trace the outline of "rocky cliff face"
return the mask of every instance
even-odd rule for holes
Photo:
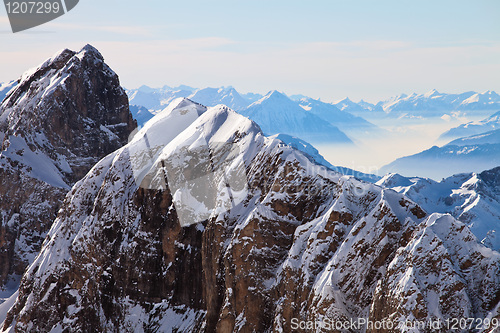
[[[24,275],[18,295],[3,324],[3,330],[12,328],[19,332],[95,331],[146,332],[251,332],[330,331],[329,326],[362,317],[375,321],[390,320],[429,320],[463,316],[482,318],[496,315],[500,285],[500,254],[481,245],[465,225],[448,215],[428,214],[401,194],[339,174],[313,162],[300,152],[271,137],[265,137],[256,124],[222,106],[207,109],[188,100],[176,100],[172,105],[147,123],[129,144],[103,159],[68,193],[39,255]],[[390,332],[410,331],[403,329],[381,330],[375,327],[351,328],[347,331]]]
[[[129,112],[127,96],[119,83],[118,77],[105,63],[100,53],[88,44],[78,52],[64,50],[56,54],[41,65],[25,73],[14,88],[5,98],[0,106],[0,138],[1,142],[0,161],[0,287],[22,274],[27,264],[32,262],[41,247],[42,242],[56,215],[64,196],[74,183],[83,177],[98,160],[124,145],[136,125]]]

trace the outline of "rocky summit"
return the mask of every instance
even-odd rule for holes
[[[451,318],[499,319],[500,254],[480,244],[467,226],[450,215],[426,212],[402,194],[340,174],[316,163],[303,153],[273,137],[263,135],[258,125],[224,106],[208,107],[180,98],[150,120],[128,144],[102,159],[68,193],[38,256],[25,272],[17,296],[12,298],[2,329],[20,332],[292,332],[410,332],[398,324],[408,322],[445,322]],[[366,318],[365,324],[341,330],[337,324],[357,325],[358,318]]]
[[[0,105],[0,292],[4,297],[10,287],[15,286],[27,265],[34,260],[68,190],[90,170],[97,161],[124,145],[136,124],[129,111],[127,97],[119,82],[118,76],[106,65],[102,56],[94,47],[87,45],[77,52],[66,49],[56,54],[39,66],[23,74]]]

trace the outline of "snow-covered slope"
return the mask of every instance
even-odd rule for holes
[[[250,105],[247,109],[240,111],[240,113],[258,123],[264,132],[269,135],[280,133],[286,134],[298,137],[310,143],[329,143],[352,144],[352,140],[340,130],[323,119],[305,110],[296,103],[280,92],[275,91],[271,91],[260,100]]]
[[[15,86],[0,105],[0,294],[12,292],[4,289],[16,284],[27,265],[33,261],[66,193],[76,181],[83,177],[98,160],[125,144],[129,135],[136,125],[129,111],[127,96],[121,87],[117,76],[104,62],[102,55],[93,46],[88,45],[77,52],[66,49],[56,54],[39,66],[24,73]]]
[[[465,223],[482,243],[496,250],[500,250],[500,238],[497,234],[500,230],[500,167],[478,173],[459,174],[446,178],[439,182],[423,178],[409,178],[396,174],[389,174],[383,177],[377,184],[404,194],[417,203],[428,212],[449,213],[459,220]]]
[[[40,254],[25,273],[18,295],[3,324],[3,330],[11,328],[25,332],[87,331],[230,332],[291,332],[293,317],[302,320],[348,320],[363,317],[377,322],[386,318],[405,320],[447,319],[454,316],[480,318],[497,315],[500,254],[481,246],[465,225],[448,215],[426,215],[419,207],[401,194],[345,176],[323,167],[276,138],[264,136],[256,124],[224,106],[205,109],[187,100],[179,100],[147,122],[128,145],[103,159],[68,194]]]
[[[459,126],[451,129],[442,134],[439,139],[442,140],[447,140],[470,136],[488,132],[493,130],[500,129],[500,111],[480,121],[475,121],[466,123]]]

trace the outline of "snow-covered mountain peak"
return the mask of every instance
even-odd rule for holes
[[[262,99],[269,100],[277,100],[275,101],[282,100],[290,100],[285,94],[276,90],[271,90],[273,91],[269,91]]]
[[[440,94],[439,93],[436,89],[433,89],[429,91],[422,96],[426,98],[431,98],[436,96]]]
[[[186,98],[177,98],[168,105],[165,109],[161,111],[148,121],[145,124],[137,133],[133,133],[129,139],[130,142],[143,140],[147,135],[148,146],[163,146],[189,126],[202,114],[207,111],[207,107],[192,101]]]
[[[413,185],[413,182],[408,178],[401,175],[397,173],[389,173],[384,176],[380,180],[375,183],[378,185],[384,187],[393,188],[398,187],[403,187]]]
[[[78,54],[83,54],[81,55],[88,53],[93,55],[91,56],[98,58],[103,59],[103,57],[101,53],[93,46],[91,44],[87,44],[83,47],[82,47]]]
[[[500,97],[499,94],[498,95],[495,91],[489,90],[486,91],[480,94],[484,95],[488,95],[492,97],[498,97],[496,98]]]
[[[92,45],[87,45],[77,52],[65,49],[57,53],[33,69],[24,73],[18,83],[0,105],[0,128],[4,134],[4,157],[22,161],[34,177],[60,187],[65,182],[69,184],[83,176],[96,161],[84,157],[100,158],[105,151],[114,150],[125,143],[128,135],[136,125],[129,112],[126,94],[120,86],[118,77],[104,62],[102,55]],[[26,155],[33,153],[32,158],[24,158],[17,153],[26,147],[31,147]],[[45,165],[45,173],[49,172],[53,176],[45,177],[34,171],[42,169],[38,165]]]
[[[477,93],[473,92],[468,96],[460,101],[459,108],[468,108],[477,109],[484,108],[488,109],[495,108],[500,108],[500,95],[493,91],[488,90],[482,93]]]
[[[477,93],[474,93],[473,95],[466,99],[461,103],[461,105],[465,105],[473,103],[476,103],[480,101],[480,97],[481,95]]]
[[[218,104],[223,104],[227,105],[233,109],[240,110],[246,108],[250,103],[241,96],[233,87],[229,86],[230,87],[210,88],[199,89],[189,95],[189,99],[200,103],[207,106],[214,106]]]
[[[231,144],[235,141],[239,140],[243,137],[253,138],[257,135],[262,135],[262,132],[260,128],[256,123],[232,110],[224,105],[218,105],[208,109],[206,113],[200,116],[198,120],[192,125],[198,129],[201,129],[204,136],[208,142]],[[247,144],[251,145],[250,140]]]
[[[177,99],[166,109],[148,121],[145,125],[123,149],[128,156],[133,172],[136,186],[156,190],[164,188],[167,183],[172,192],[181,224],[185,226],[205,220],[211,213],[215,203],[211,200],[217,198],[217,188],[213,188],[212,178],[219,172],[221,165],[232,164],[231,170],[239,171],[225,176],[229,187],[234,183],[245,184],[245,165],[240,152],[244,151],[251,154],[255,152],[256,137],[259,137],[258,142],[262,142],[264,138],[257,124],[223,105],[208,108],[186,99]],[[239,203],[233,196],[232,204]],[[186,207],[185,202],[191,204]],[[239,160],[234,164],[235,159]]]
[[[312,143],[330,142],[353,144],[348,136],[340,130],[312,112],[310,112],[310,105],[302,105],[293,101],[285,95],[277,91],[271,91],[259,100],[253,103],[247,108],[240,113],[256,122],[267,135],[281,133],[295,136]],[[333,109],[339,111],[334,106]]]
[[[500,97],[495,92],[489,91],[481,94],[471,91],[458,94],[453,94],[441,93],[434,89],[424,94],[418,94],[413,93],[409,96],[403,94],[399,96],[393,97],[386,101],[380,103],[383,109],[387,114],[392,113],[398,116],[412,115],[413,112],[418,112],[418,116],[423,117],[441,117],[449,112],[458,110],[461,111],[478,110],[485,111],[500,108]]]
[[[337,107],[339,110],[355,114],[369,112],[377,110],[383,110],[374,104],[368,103],[362,100],[358,103],[353,102],[352,100],[347,97],[339,101],[333,103],[333,105]]]
[[[240,138],[245,135],[250,134],[255,135],[261,133],[260,127],[254,122],[230,109],[224,105],[218,105],[214,107],[207,107],[184,98],[180,98],[173,102],[163,111],[158,114],[146,123],[144,127],[140,130],[131,142],[132,143],[136,142],[147,136],[149,141],[150,146],[167,146],[173,139],[177,140],[174,146],[179,146],[181,141],[185,140],[195,132],[203,136],[206,142],[231,143],[237,135]]]
[[[32,81],[32,76],[36,74],[38,77],[42,73],[46,71],[55,70],[60,70],[66,67],[70,67],[73,62],[69,60],[73,57],[76,57],[82,61],[86,58],[96,62],[102,62],[105,60],[101,54],[96,48],[89,44],[87,44],[78,51],[76,52],[69,49],[63,49],[57,52],[45,61],[40,65],[36,67],[30,69],[23,73],[20,79],[20,85],[27,81]]]
[[[75,57],[76,57],[82,61],[83,61],[84,58],[91,59],[95,62],[103,62],[104,60],[103,56],[102,55],[96,48],[89,44],[84,45],[80,50],[75,52],[70,50],[64,50],[65,53],[69,53],[69,54],[73,53]]]
[[[250,105],[247,109],[251,109],[258,106],[274,107],[278,107],[279,109],[283,109],[288,108],[297,109],[298,105],[285,95],[277,90],[272,90],[265,95],[261,98]]]
[[[58,64],[62,64],[66,63],[68,59],[74,56],[75,52],[71,50],[67,49],[62,49],[54,54],[40,65],[32,68],[24,72],[21,76],[20,80],[19,80],[21,84],[29,79],[34,73],[39,72],[47,68],[52,67],[56,67],[61,68]]]
[[[3,103],[3,110],[0,117],[0,121],[4,121],[9,115],[13,108],[20,109],[19,104],[26,103],[30,105],[23,105],[23,109],[22,113],[27,114],[32,109],[36,108],[44,112],[37,117],[46,117],[51,108],[44,108],[43,106],[31,105],[31,100],[44,103],[52,98],[52,94],[58,89],[68,91],[72,87],[66,87],[65,83],[69,76],[74,76],[78,73],[85,74],[89,76],[92,71],[98,70],[108,77],[118,77],[104,62],[104,57],[92,46],[88,44],[77,52],[67,49],[59,51],[40,65],[29,70],[24,73],[19,80],[19,83],[9,96],[7,96]],[[23,122],[24,127],[29,124]],[[15,119],[10,122],[16,122]]]
[[[187,98],[182,98],[182,97],[174,100],[162,111],[158,114],[166,113],[177,112],[184,114],[188,112],[195,112],[199,116],[204,113],[207,109],[207,107],[203,105],[193,101]]]
[[[356,104],[348,98],[350,97],[345,97],[345,98],[334,102],[333,104],[336,105],[342,110],[348,107],[349,106],[353,106],[351,105]]]

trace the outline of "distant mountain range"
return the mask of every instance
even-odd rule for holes
[[[352,137],[355,138],[359,135],[364,135],[373,136],[382,134],[383,130],[361,117],[356,116],[351,113],[347,112],[332,104],[306,97],[305,97],[298,101],[299,105],[305,110],[327,121]]]
[[[441,93],[434,89],[424,94],[402,94],[374,104],[362,100],[356,103],[348,98],[332,103],[325,103],[300,94],[292,95],[290,99],[302,105],[309,103],[323,103],[325,107],[331,108],[333,106],[339,110],[363,117],[380,117],[384,116],[395,117],[440,117],[454,111],[475,112],[500,110],[500,95],[493,91],[478,93],[473,91],[456,94]],[[144,86],[137,89],[126,90],[131,104],[141,105],[151,110],[160,111],[174,99],[180,97],[187,97],[192,100],[210,106],[218,104],[224,104],[237,111],[243,110],[252,103],[262,98],[263,95],[254,93],[240,94],[232,87],[210,88],[198,89],[186,86],[173,87],[165,86],[161,88],[152,88]]]
[[[363,101],[356,103],[351,101],[347,98],[333,104],[340,108],[341,110],[364,116],[375,113],[384,113],[390,116],[402,117],[406,115],[410,116],[431,117],[440,117],[447,113],[455,111],[500,110],[500,95],[493,91],[487,91],[483,93],[472,92],[467,92],[459,94],[451,94],[441,93],[434,89],[424,94],[414,94],[408,95],[404,94],[393,97],[386,101],[381,101],[375,104],[368,103]]]
[[[435,146],[415,155],[400,158],[381,169],[379,173],[398,172],[407,176],[424,176],[436,179],[440,179],[455,173],[470,172],[478,172],[500,165],[500,147],[495,138],[499,135],[496,131],[480,137],[475,135],[500,129],[500,112],[494,113],[497,107],[500,111],[500,96],[491,90],[483,93],[469,92],[458,94],[447,94],[432,90],[424,94],[401,95],[374,104],[361,100],[358,104],[347,98],[334,103],[328,103],[299,94],[289,97],[277,91],[272,91],[264,96],[257,94],[240,94],[232,87],[211,88],[197,89],[185,86],[171,88],[167,86],[159,89],[154,89],[144,86],[138,89],[126,91],[130,100],[132,113],[140,125],[151,118],[175,98],[186,97],[196,102],[209,106],[224,104],[256,122],[267,135],[282,134],[301,139],[312,144],[353,144],[361,139],[382,137],[387,133],[364,118],[372,119],[411,118],[433,118],[468,113],[492,115],[482,120],[463,124],[442,134],[440,140],[463,139],[450,142],[442,147]],[[141,108],[133,104],[147,106]]]
[[[237,111],[244,109],[254,102],[263,97],[263,95],[250,93],[241,95],[232,87],[208,88],[198,89],[183,85],[176,87],[163,86],[162,88],[151,88],[147,86],[142,86],[138,89],[126,90],[131,105],[140,105],[145,107],[155,113],[162,110],[172,102],[175,98],[186,98],[208,106],[215,106],[219,104],[223,104]]]
[[[341,110],[333,104],[327,103],[301,95],[295,96],[293,99],[277,91],[272,91],[264,96],[257,94],[239,94],[234,88],[230,87],[196,89],[184,86],[173,88],[166,86],[159,89],[154,89],[144,86],[138,89],[127,91],[132,108],[132,112],[140,125],[151,118],[175,98],[186,97],[193,101],[209,106],[215,106],[219,104],[223,104],[257,122],[266,134],[282,133],[299,137],[307,141],[315,143],[345,143],[352,144],[352,138],[358,135],[376,135],[382,132],[380,128],[362,118]],[[137,107],[142,106],[149,109],[149,114],[143,109]],[[141,114],[135,115],[140,110]]]
[[[339,101],[333,103],[338,109],[355,114],[356,113],[361,113],[375,111],[383,111],[381,106],[382,102],[375,104],[370,103],[362,100],[358,103],[354,102],[347,97]]]

